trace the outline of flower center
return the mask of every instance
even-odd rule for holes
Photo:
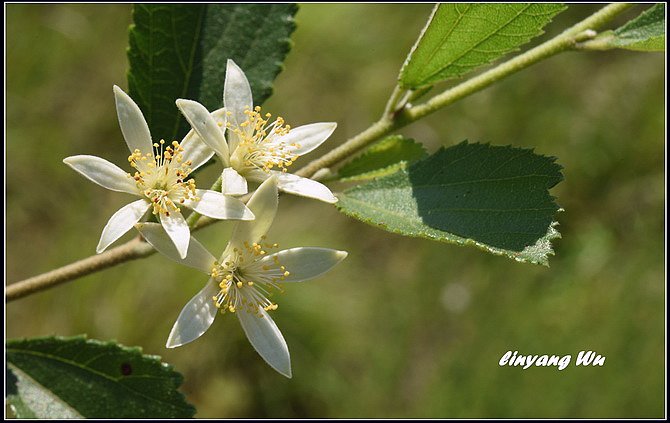
[[[237,127],[228,127],[240,140],[231,158],[231,163],[234,168],[239,171],[258,169],[268,172],[272,169],[276,168],[286,172],[288,168],[299,156],[293,152],[300,146],[296,143],[288,144],[282,141],[282,137],[288,134],[290,130],[290,125],[286,125],[283,117],[278,117],[270,123],[271,113],[263,115],[260,107],[256,106],[253,111],[248,109],[243,112],[248,116],[246,120]]]
[[[242,310],[263,317],[258,308],[262,307],[266,311],[272,311],[277,309],[278,305],[269,299],[274,290],[283,292],[280,282],[291,274],[279,261],[278,257],[274,256],[273,260],[263,264],[256,263],[267,255],[267,250],[278,248],[278,244],[265,243],[263,237],[260,244],[244,242],[244,250],[234,249],[231,255],[225,259],[223,263],[216,262],[209,275],[219,284],[220,291],[212,299],[216,307],[220,309],[222,313]]]
[[[153,206],[153,214],[163,214],[167,216],[173,211],[180,212],[179,204],[183,204],[188,200],[197,200],[195,183],[193,179],[185,180],[191,172],[191,161],[183,161],[183,149],[177,141],[173,141],[170,146],[164,147],[165,141],[161,139],[160,143],[153,143],[154,152],[143,155],[138,148],[127,158],[131,166],[137,170],[133,175],[128,174],[134,179],[139,190]]]

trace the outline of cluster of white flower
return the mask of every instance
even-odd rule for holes
[[[120,127],[131,154],[127,159],[134,172],[130,173],[99,157],[84,155],[68,157],[64,162],[88,179],[108,189],[133,194],[141,198],[117,210],[104,228],[97,249],[99,254],[134,226],[155,249],[171,259],[209,274],[209,279],[204,288],[186,304],[174,325],[167,341],[167,348],[177,347],[197,339],[209,328],[218,312],[236,314],[251,344],[266,362],[281,374],[291,378],[290,356],[286,342],[268,312],[277,309],[277,305],[268,298],[273,291],[281,291],[283,283],[305,281],[322,275],[346,257],[347,252],[323,248],[301,247],[272,252],[279,244],[267,242],[266,235],[278,209],[278,190],[331,203],[338,201],[327,187],[318,182],[288,173],[287,169],[298,157],[315,149],[329,137],[336,127],[336,123],[316,123],[291,129],[280,116],[271,121],[271,114],[262,114],[260,107],[254,107],[249,83],[243,71],[230,59],[227,65],[223,94],[224,107],[211,113],[202,105],[192,100],[178,99],[176,104],[193,128],[181,142],[152,142],[148,126],[137,104],[116,85],[114,91]],[[218,260],[191,236],[189,226],[182,214],[182,205],[210,218],[239,220],[224,251]],[[221,192],[197,188],[191,173],[211,159],[215,153],[223,164]],[[246,204],[233,196],[248,194],[248,181],[261,183]],[[150,210],[161,224],[141,222]]]

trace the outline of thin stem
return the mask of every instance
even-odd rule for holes
[[[54,287],[60,284],[113,266],[128,261],[148,256],[156,252],[148,243],[144,242],[138,237],[120,246],[106,251],[106,252],[83,259],[54,270],[48,272],[7,286],[5,291],[6,295],[6,301],[9,302],[46,289]]]
[[[574,46],[574,50],[578,50],[587,51],[585,50],[599,51],[608,50],[617,48],[610,43],[615,37],[612,31],[607,33],[602,33],[599,37],[592,39],[588,40],[583,43],[579,43]]]
[[[425,103],[407,110],[406,115],[408,121],[412,122],[478,91],[506,77],[542,60],[572,48],[578,42],[586,38],[595,36],[595,30],[631,6],[631,4],[619,3],[608,5],[585,20],[568,29],[558,36],[502,64],[432,98]]]
[[[402,89],[397,84],[388,100],[383,113],[382,118],[391,116],[398,106],[398,101],[402,95],[406,91]]]
[[[477,92],[494,83],[533,64],[574,47],[576,43],[595,36],[594,30],[598,29],[615,17],[633,5],[623,3],[615,3],[606,6],[594,14],[568,29],[556,37],[477,76],[439,94],[422,104],[415,106],[409,106],[390,117],[386,115],[366,130],[320,158],[311,162],[297,172],[298,176],[309,177],[321,168],[330,167],[347,158],[378,139],[394,130],[405,126],[463,98]],[[390,99],[394,99],[396,92],[395,90]]]
[[[387,134],[397,127],[397,123],[388,118],[384,117],[367,129],[338,147],[332,150],[323,156],[311,162],[296,172],[295,175],[306,177],[312,176],[316,172],[354,154],[372,142]]]
[[[393,131],[451,104],[535,63],[572,48],[578,43],[596,36],[595,31],[632,5],[616,2],[606,6],[594,14],[565,31],[556,37],[516,57],[437,95],[426,102],[417,106],[406,105],[403,110],[395,110],[403,91],[397,87],[391,95],[381,119],[362,132],[318,159],[311,162],[296,172],[298,176],[309,177],[321,169],[330,167],[348,158],[368,145]],[[147,244],[138,238],[101,254],[93,256],[34,277],[6,286],[6,298],[8,302],[126,261],[148,256],[155,251]],[[215,222],[216,220],[200,216],[194,212],[188,219],[189,226],[195,231]],[[218,187],[213,189],[220,189],[220,179]]]

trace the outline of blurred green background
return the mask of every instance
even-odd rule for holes
[[[236,319],[220,317],[200,340],[174,350],[164,349],[166,337],[183,304],[205,283],[206,276],[157,256],[125,264],[6,305],[7,338],[88,333],[89,337],[142,346],[147,353],[160,355],[186,377],[181,390],[198,409],[197,417],[472,417],[565,418],[664,417],[665,332],[664,225],[664,54],[617,51],[564,54],[543,62],[401,131],[425,143],[430,151],[465,140],[534,147],[538,153],[557,156],[566,179],[552,191],[565,211],[558,218],[563,239],[556,241],[550,268],[520,264],[473,249],[400,237],[347,218],[327,204],[284,195],[270,238],[284,246],[321,246],[347,250],[350,257],[325,276],[309,283],[287,286],[274,316],[291,350],[294,378],[288,381],[268,367],[248,343]],[[6,4],[6,148],[7,230],[6,279],[11,283],[92,254],[108,217],[131,198],[90,183],[61,162],[66,155],[93,154],[122,165],[128,155],[116,119],[111,85],[126,87],[126,47],[131,5],[32,5]],[[319,121],[338,121],[338,129],[325,145],[297,163],[297,167],[366,128],[381,112],[403,60],[430,12],[431,5],[371,4],[305,4],[298,13],[294,47],[264,109],[283,116],[292,126]],[[573,362],[567,369],[498,367],[498,360],[509,349],[525,354],[572,354]],[[549,26],[542,40],[595,11],[596,6],[573,5]],[[198,233],[198,238],[214,252],[224,249],[231,226],[224,222]],[[580,350],[593,350],[607,357],[604,368],[574,367],[574,360]],[[214,165],[202,172],[202,187],[215,179]],[[628,20],[644,7],[639,5],[617,22]]]

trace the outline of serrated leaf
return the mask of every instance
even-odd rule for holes
[[[6,341],[6,353],[8,368],[8,400],[18,418],[36,418],[188,418],[193,417],[195,410],[177,389],[182,382],[182,376],[156,356],[142,355],[140,347],[129,348],[112,342],[88,340],[83,336],[71,337],[51,337]]]
[[[353,181],[370,179],[391,174],[401,169],[403,169],[408,165],[426,157],[427,153],[421,144],[399,135],[392,135],[374,144],[367,149],[359,156],[349,162],[340,168],[338,172],[339,179],[346,181]]]
[[[561,166],[555,163],[555,158],[536,155],[532,150],[463,142],[447,149],[443,148],[424,160],[396,173],[347,190],[339,196],[338,208],[346,214],[368,223],[398,234],[464,245],[474,245],[494,254],[504,255],[517,261],[546,264],[548,254],[552,253],[550,241],[559,236],[553,227],[553,218],[559,208],[548,190],[562,180]]]
[[[625,49],[643,51],[664,51],[665,47],[665,3],[658,3],[612,33],[613,37],[608,41],[611,46]]]
[[[153,138],[179,139],[190,129],[175,105],[176,98],[186,98],[198,101],[211,110],[221,107],[223,86],[227,59],[233,59],[244,71],[251,85],[255,104],[261,104],[272,94],[272,82],[281,70],[283,61],[291,47],[290,36],[296,27],[293,17],[297,11],[296,4],[134,4],[133,9],[133,24],[130,29],[128,55],[130,66],[128,77],[130,95],[137,103],[145,115]]]
[[[461,76],[518,48],[543,32],[542,28],[557,14],[566,8],[563,4],[553,3],[449,3],[436,5],[428,22],[407,58],[401,70],[399,80],[401,87],[409,89],[415,89],[447,79]]]

